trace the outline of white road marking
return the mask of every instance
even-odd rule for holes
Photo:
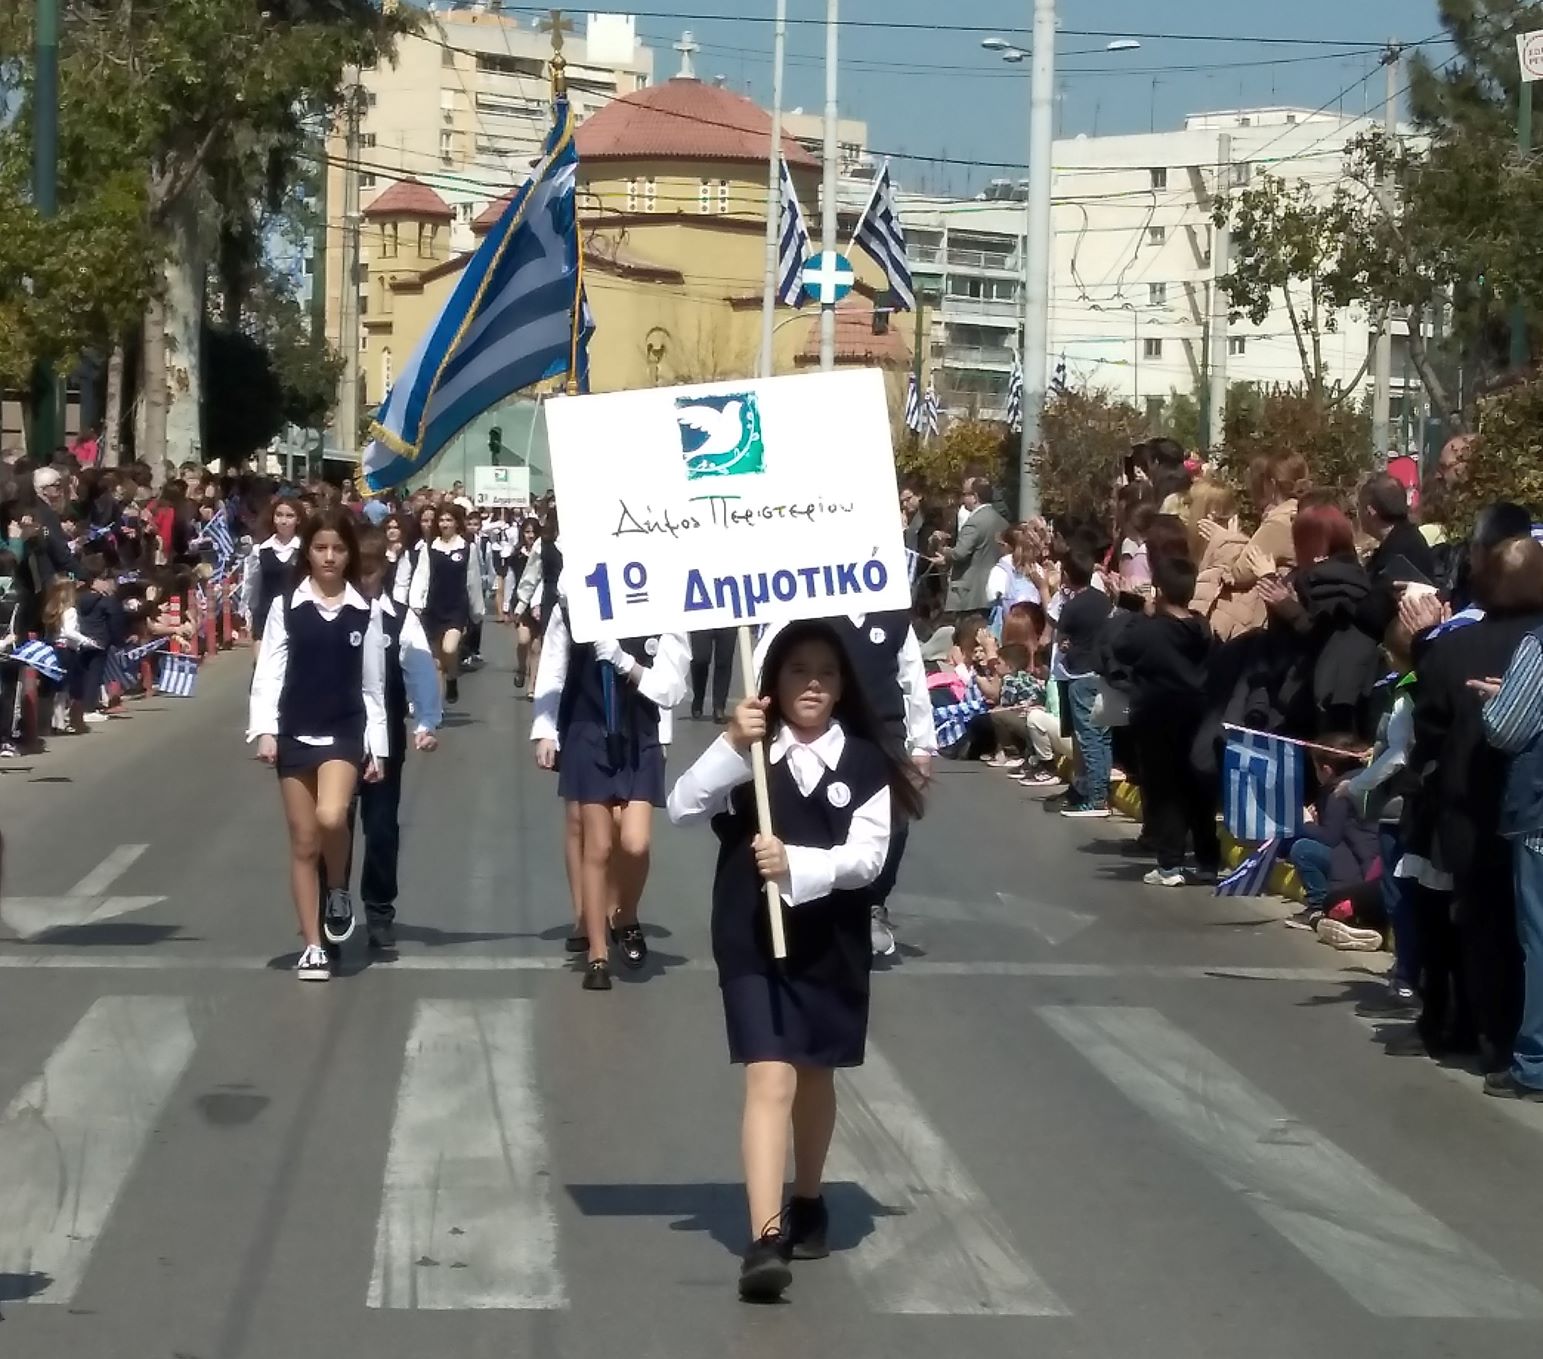
[[[1371,1313],[1385,1317],[1464,1318],[1525,1320],[1543,1317],[1543,1297],[1533,1286],[1510,1279],[1497,1263],[1311,1127],[1292,1118],[1288,1111],[1155,1010],[1135,1007],[1043,1007],[1039,1012],[1047,1023],[1145,1113],[1191,1146],[1203,1163],[1311,1261]]]
[[[838,1080],[838,1127],[827,1170],[827,1183],[849,1181],[863,1187],[879,1202],[869,1233],[843,1257],[873,1309],[898,1314],[1041,1316],[1069,1315],[1065,1306],[1016,1251],[1005,1225],[886,1059],[869,1044],[865,1066],[841,1073]]]
[[[1011,913],[1013,919],[1020,921],[1052,947],[1058,947],[1083,932],[1095,923],[1095,917],[1046,902],[1027,899],[998,891],[997,898]]]
[[[147,851],[149,846],[145,844],[129,844],[119,846],[64,895],[72,897],[91,897],[105,894],[115,881]]]
[[[109,889],[150,847],[144,844],[120,845],[64,895],[52,897],[10,897],[0,900],[0,920],[23,939],[35,938],[53,929],[79,927],[143,910],[164,900],[165,896],[109,896]]]
[[[890,897],[890,910],[902,920],[910,916],[920,921],[999,925],[1015,928],[1025,928],[1053,947],[1058,947],[1094,924],[1096,917],[1050,903],[999,892],[986,898],[973,901],[956,898],[897,893]]]
[[[978,977],[1081,980],[1115,979],[1268,981],[1304,984],[1337,984],[1356,979],[1377,980],[1383,973],[1353,969],[1183,964],[1019,962],[992,960],[941,961],[909,959],[885,971],[885,978],[904,981],[951,977]],[[274,971],[270,957],[182,953],[72,952],[0,952],[0,970]],[[374,970],[384,974],[394,972],[563,972],[572,964],[560,956],[500,955],[447,956],[442,952],[416,954],[410,952]],[[671,967],[672,972],[713,973],[717,970],[710,959],[696,958]]]
[[[173,997],[117,996],[98,999],[46,1062],[43,1070],[0,1115],[0,1275],[18,1276],[35,1301],[53,1304],[71,1303],[116,1200],[152,1130],[160,1107],[182,1076],[196,1046],[185,999]]]
[[[418,1002],[408,1042],[389,1147],[367,1303],[372,1308],[437,1310],[554,1309],[568,1305],[557,1257],[557,1221],[551,1197],[551,1163],[542,1123],[534,1047],[534,1005],[528,1001],[463,1002],[428,1000]]]

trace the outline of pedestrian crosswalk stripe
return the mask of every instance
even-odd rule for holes
[[[828,1183],[853,1182],[878,1201],[870,1231],[844,1258],[873,1310],[889,1313],[947,1315],[1060,1316],[1069,1312],[1049,1287],[1018,1255],[1007,1230],[980,1189],[886,1059],[870,1043],[864,1067],[840,1073],[838,1093],[838,1126],[827,1172]]]
[[[476,1002],[424,1000],[416,1005],[391,1131],[367,1303],[372,1308],[436,1310],[553,1309],[568,1305],[557,1257],[557,1222],[550,1191],[551,1170],[535,1070],[533,1001]]]
[[[19,1093],[0,1117],[0,1276],[13,1294],[54,1305],[71,1303],[83,1278],[92,1251],[149,1136],[160,1108],[187,1068],[195,1043],[186,1000],[172,996],[110,996],[97,1000],[48,1059],[41,1074]]]
[[[1527,1320],[1543,1317],[1543,1295],[1529,1285],[1510,1279],[1501,1266],[1317,1131],[1291,1117],[1284,1108],[1155,1010],[1131,1007],[1044,1007],[1038,1011],[1049,1025],[1145,1113],[1200,1153],[1203,1163],[1311,1261],[1371,1312],[1382,1317],[1459,1318]]]

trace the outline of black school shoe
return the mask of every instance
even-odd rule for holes
[[[599,959],[588,962],[581,987],[587,991],[608,991],[613,988],[609,965],[605,960]]]
[[[646,963],[648,951],[647,943],[641,924],[633,923],[621,927],[615,932],[616,940],[620,948],[623,963],[630,971],[642,968]]]
[[[772,1229],[750,1244],[744,1252],[738,1286],[740,1298],[746,1302],[769,1303],[778,1302],[792,1281],[792,1274],[786,1260],[786,1242],[779,1230]]]
[[[829,1216],[823,1197],[807,1198],[793,1197],[784,1211],[782,1231],[788,1257],[797,1260],[811,1260],[827,1258],[830,1253],[828,1242]]]
[[[445,693],[445,699],[446,703],[457,703],[459,700],[459,685],[457,677],[446,680]]]

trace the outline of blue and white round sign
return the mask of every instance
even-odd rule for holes
[[[808,297],[822,305],[834,305],[845,298],[855,284],[855,273],[849,260],[838,251],[813,253],[806,260],[803,273],[803,287]]]

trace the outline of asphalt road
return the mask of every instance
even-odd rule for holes
[[[195,700],[147,700],[133,717],[0,769],[0,817],[7,853],[0,968],[0,1351],[9,1359],[421,1359],[422,1355],[778,1359],[795,1352],[883,1359],[1046,1356],[1476,1358],[1530,1352],[1543,1314],[1543,1233],[1537,1229],[1543,1112],[1482,1099],[1472,1074],[1385,1055],[1352,1004],[1374,988],[1376,964],[1281,928],[1282,906],[1142,887],[1123,823],[1066,823],[987,769],[947,767],[916,832],[895,904],[903,955],[877,980],[871,1062],[842,1083],[843,1112],[831,1174],[837,1255],[799,1268],[787,1306],[741,1306],[733,1283],[745,1231],[737,1159],[738,1080],[726,1062],[706,929],[712,839],[659,824],[646,906],[654,962],[604,995],[584,994],[560,949],[568,918],[554,780],[534,770],[502,657],[467,681],[441,750],[408,769],[400,958],[309,987],[285,974],[297,948],[284,881],[283,834],[274,782],[240,746],[248,659],[238,654],[206,671]],[[713,734],[689,721],[680,725],[680,761]]]

